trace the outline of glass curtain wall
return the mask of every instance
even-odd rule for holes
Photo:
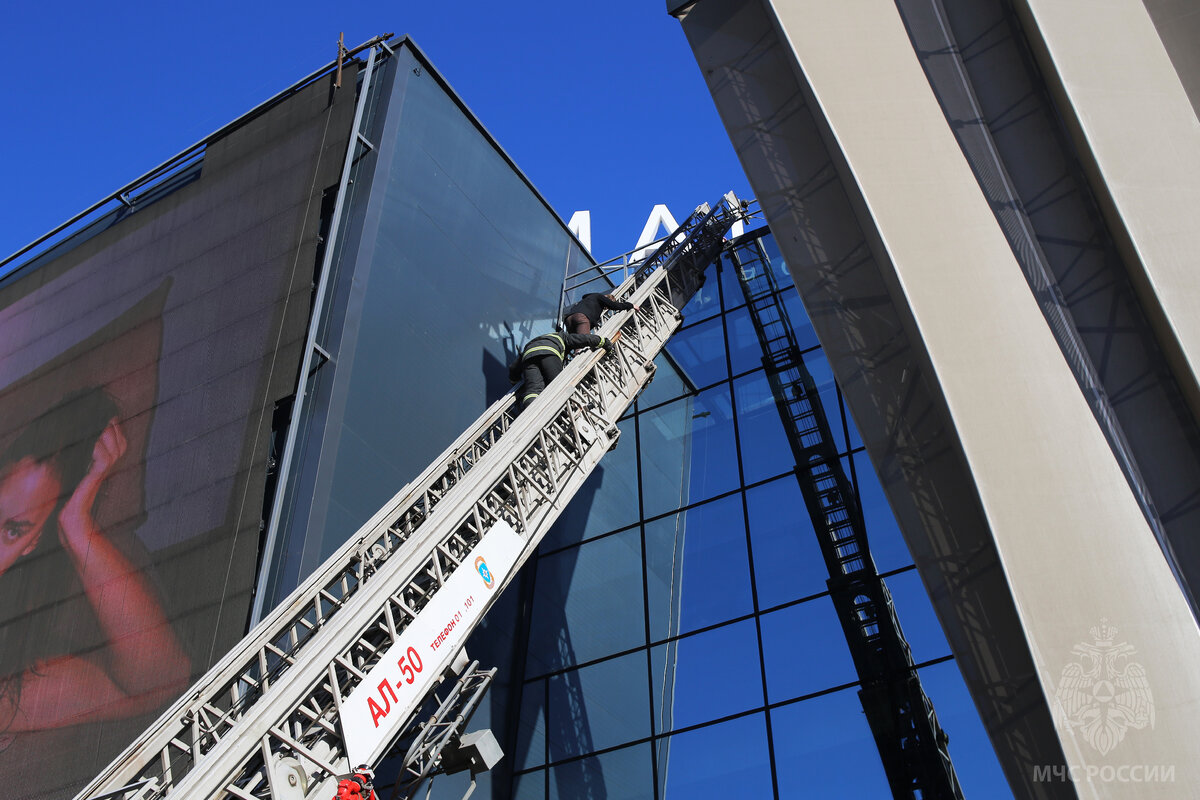
[[[280,544],[272,555],[268,608],[280,601],[450,444],[484,409],[510,389],[506,367],[527,340],[553,329],[564,270],[591,262],[581,246],[414,46],[406,40],[377,70],[376,85],[364,129],[374,147],[357,162],[347,203],[344,245],[333,265],[329,307],[316,340],[332,357],[310,376],[306,413],[280,527]]]
[[[793,459],[761,361],[762,353],[731,262],[711,266],[704,287],[684,310],[684,326],[659,360],[656,377],[621,424],[620,444],[603,462],[544,542],[537,560],[515,746],[506,747],[513,776],[512,796],[524,800],[559,798],[689,798],[844,796],[890,797],[885,774],[858,698],[856,672],[825,584],[828,577],[793,469]],[[876,564],[887,581],[927,691],[951,740],[950,751],[968,797],[1011,797],[887,504],[773,239],[764,229],[747,235],[761,237],[809,369],[816,380],[846,469],[860,499]]]

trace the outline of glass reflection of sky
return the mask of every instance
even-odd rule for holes
[[[640,414],[639,449],[643,471],[643,494],[644,512],[647,517],[656,516],[737,488],[738,484],[737,453],[734,437],[730,393],[727,384]]]
[[[888,798],[891,793],[881,762],[874,756],[875,744],[854,688],[775,708],[771,714],[774,750],[777,764],[787,765],[780,778],[780,798]]]
[[[651,640],[657,641],[752,613],[753,607],[744,516],[740,496],[731,496],[647,523],[645,530],[646,569]]]
[[[652,649],[651,661],[656,731],[660,733],[689,727],[760,707],[763,703],[761,671],[757,656],[757,636],[753,620],[745,620],[677,640],[677,646],[659,646]]]
[[[731,798],[770,798],[772,791],[765,721],[762,714],[754,714],[712,726],[673,735],[657,743],[660,749],[670,753],[666,765],[659,769],[660,799],[667,800],[727,800]]]
[[[745,481],[751,484],[793,471],[795,464],[795,458],[785,434],[776,403],[765,372],[760,370],[733,381],[739,428],[738,435],[741,448]]]

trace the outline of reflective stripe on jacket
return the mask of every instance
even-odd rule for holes
[[[565,360],[566,352],[584,348],[596,348],[602,346],[604,341],[600,336],[592,334],[551,333],[538,336],[527,343],[522,353],[522,359],[550,355],[554,355],[561,360]]]
[[[566,348],[562,335],[553,333],[537,337],[528,343],[522,353],[523,358],[533,357],[550,354],[557,356],[561,360],[565,360]]]

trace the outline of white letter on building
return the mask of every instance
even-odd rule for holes
[[[567,227],[579,240],[587,252],[591,252],[590,210],[584,210],[575,212],[568,223]]]

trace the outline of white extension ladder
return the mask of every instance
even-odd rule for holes
[[[612,353],[596,351],[575,358],[530,407],[515,417],[513,392],[496,402],[414,481],[403,489],[77,796],[77,800],[112,797],[133,800],[167,797],[260,799],[332,798],[337,777],[359,764],[377,764],[413,719],[413,714],[449,669],[469,635],[607,451],[617,444],[617,421],[653,376],[653,360],[680,324],[679,310],[702,283],[704,269],[719,255],[724,235],[745,210],[731,192],[713,208],[702,204],[613,294],[640,307],[610,315],[597,332],[617,341]]]

